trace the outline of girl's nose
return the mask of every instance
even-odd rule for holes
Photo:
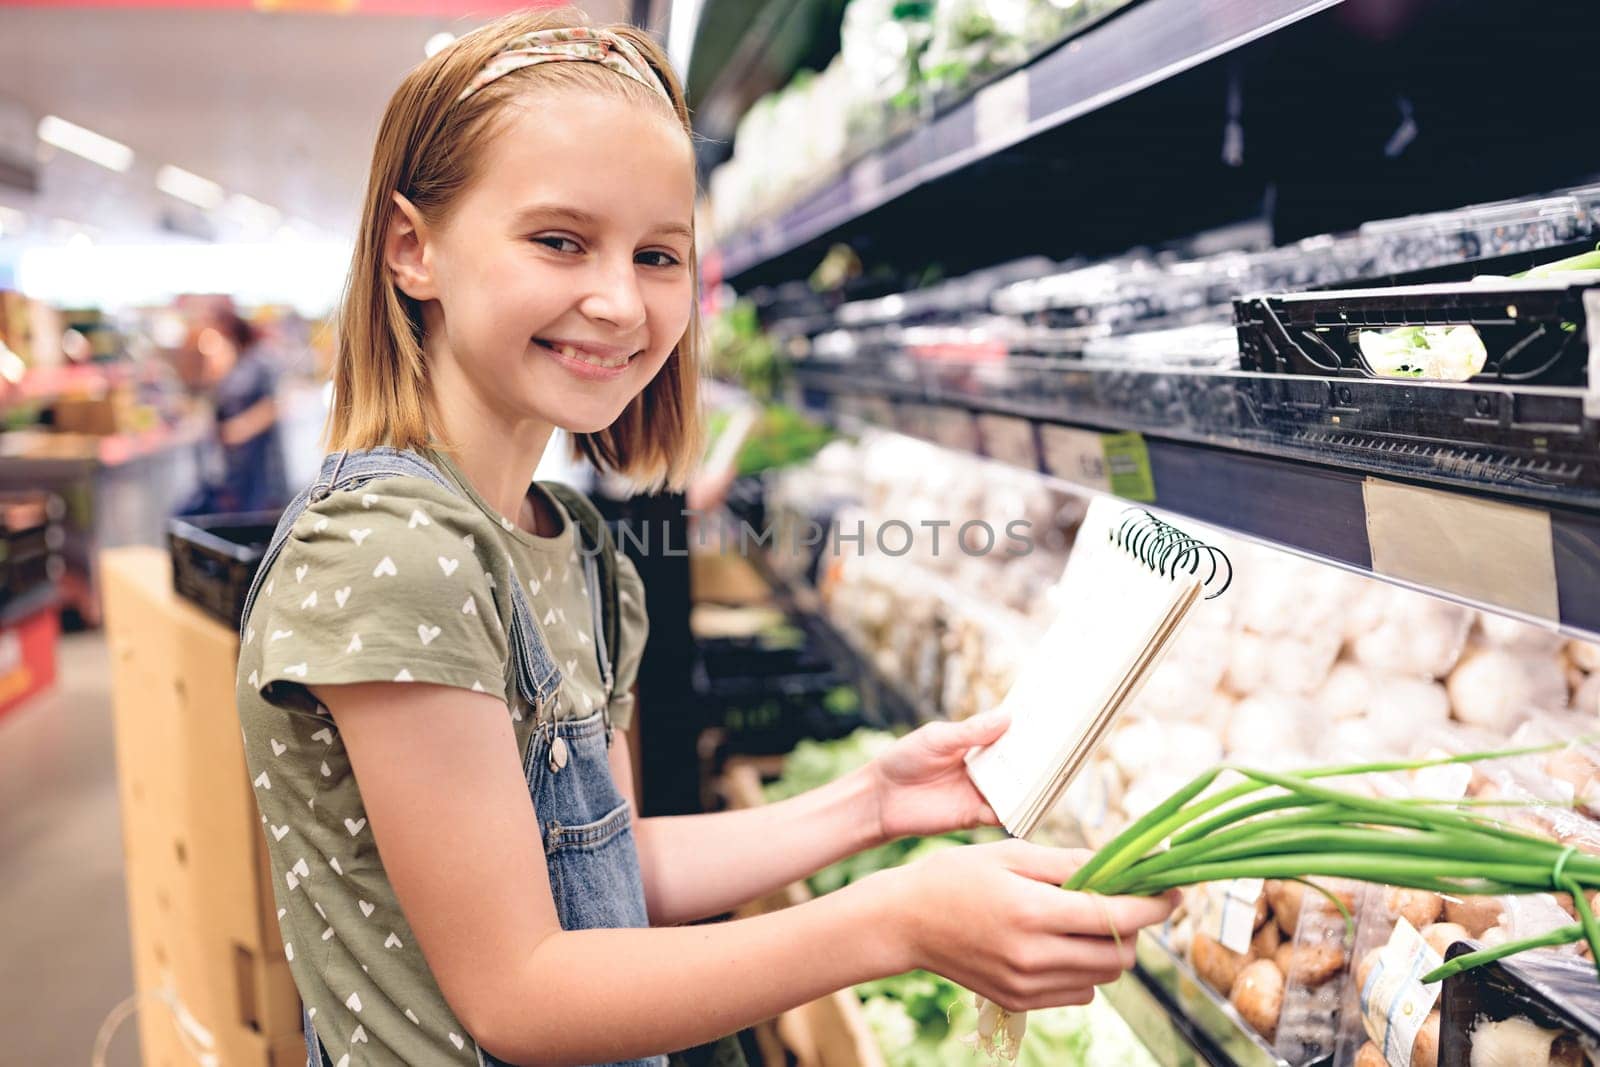
[[[603,262],[597,269],[592,289],[580,304],[580,309],[586,317],[609,324],[621,332],[635,333],[645,326],[646,309],[638,283],[635,266],[630,257],[621,262]]]

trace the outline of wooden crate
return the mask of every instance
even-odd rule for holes
[[[768,1067],[780,1067],[787,1062],[786,1051],[803,1067],[884,1067],[884,1058],[862,1013],[861,1004],[853,990],[845,989],[791,1010],[757,1028],[757,1035]],[[730,808],[748,808],[764,804],[760,775],[755,762],[737,758],[728,762],[719,789]],[[804,883],[796,882],[747,905],[736,913],[736,918],[766,913],[811,900],[811,893]]]

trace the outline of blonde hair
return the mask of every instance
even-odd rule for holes
[[[589,62],[546,63],[512,72],[458,102],[461,92],[508,40],[535,31],[587,25],[587,16],[573,8],[516,12],[464,36],[411,71],[391,98],[378,133],[351,269],[337,318],[338,344],[333,371],[334,399],[325,434],[329,449],[363,449],[383,445],[418,450],[439,445],[431,414],[421,304],[400,291],[384,260],[385,237],[396,210],[393,194],[399,191],[431,224],[442,220],[472,180],[484,148],[504,107],[536,85],[608,92],[668,115],[666,102],[650,87]],[[698,393],[700,326],[697,299],[685,332],[660,372],[606,430],[573,435],[573,454],[646,487],[683,486],[698,460],[702,437]],[[692,130],[682,88],[661,49],[645,31],[625,24],[605,27],[637,48],[670,96],[670,113],[688,135]],[[689,269],[698,284],[698,262],[691,242]]]

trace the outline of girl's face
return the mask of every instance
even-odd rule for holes
[[[604,430],[657,374],[686,330],[695,296],[689,264],[695,167],[689,140],[673,120],[617,97],[553,90],[531,95],[507,112],[485,150],[478,174],[439,227],[426,234],[416,250],[427,281],[424,301],[428,359],[454,365],[429,367],[438,401],[451,404],[446,382],[459,381],[471,390],[475,409],[513,424],[531,420],[579,433]]]

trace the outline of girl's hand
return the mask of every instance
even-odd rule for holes
[[[866,886],[881,878],[891,901],[892,926],[900,931],[908,969],[918,967],[936,972],[1012,1012],[1089,1002],[1095,986],[1112,981],[1133,965],[1136,933],[1143,927],[1165,921],[1177,904],[1176,892],[1153,898],[1097,896],[1058,888],[1092,855],[1088,851],[1048,848],[1017,839],[989,844],[946,849],[905,867],[891,869],[863,881]]]
[[[963,759],[970,748],[991,743],[1002,735],[1010,722],[1005,712],[991,712],[960,722],[931,722],[900,739],[864,769],[872,781],[881,838],[886,841],[913,835],[932,835],[959,829],[998,825],[998,817],[970,780]]]

